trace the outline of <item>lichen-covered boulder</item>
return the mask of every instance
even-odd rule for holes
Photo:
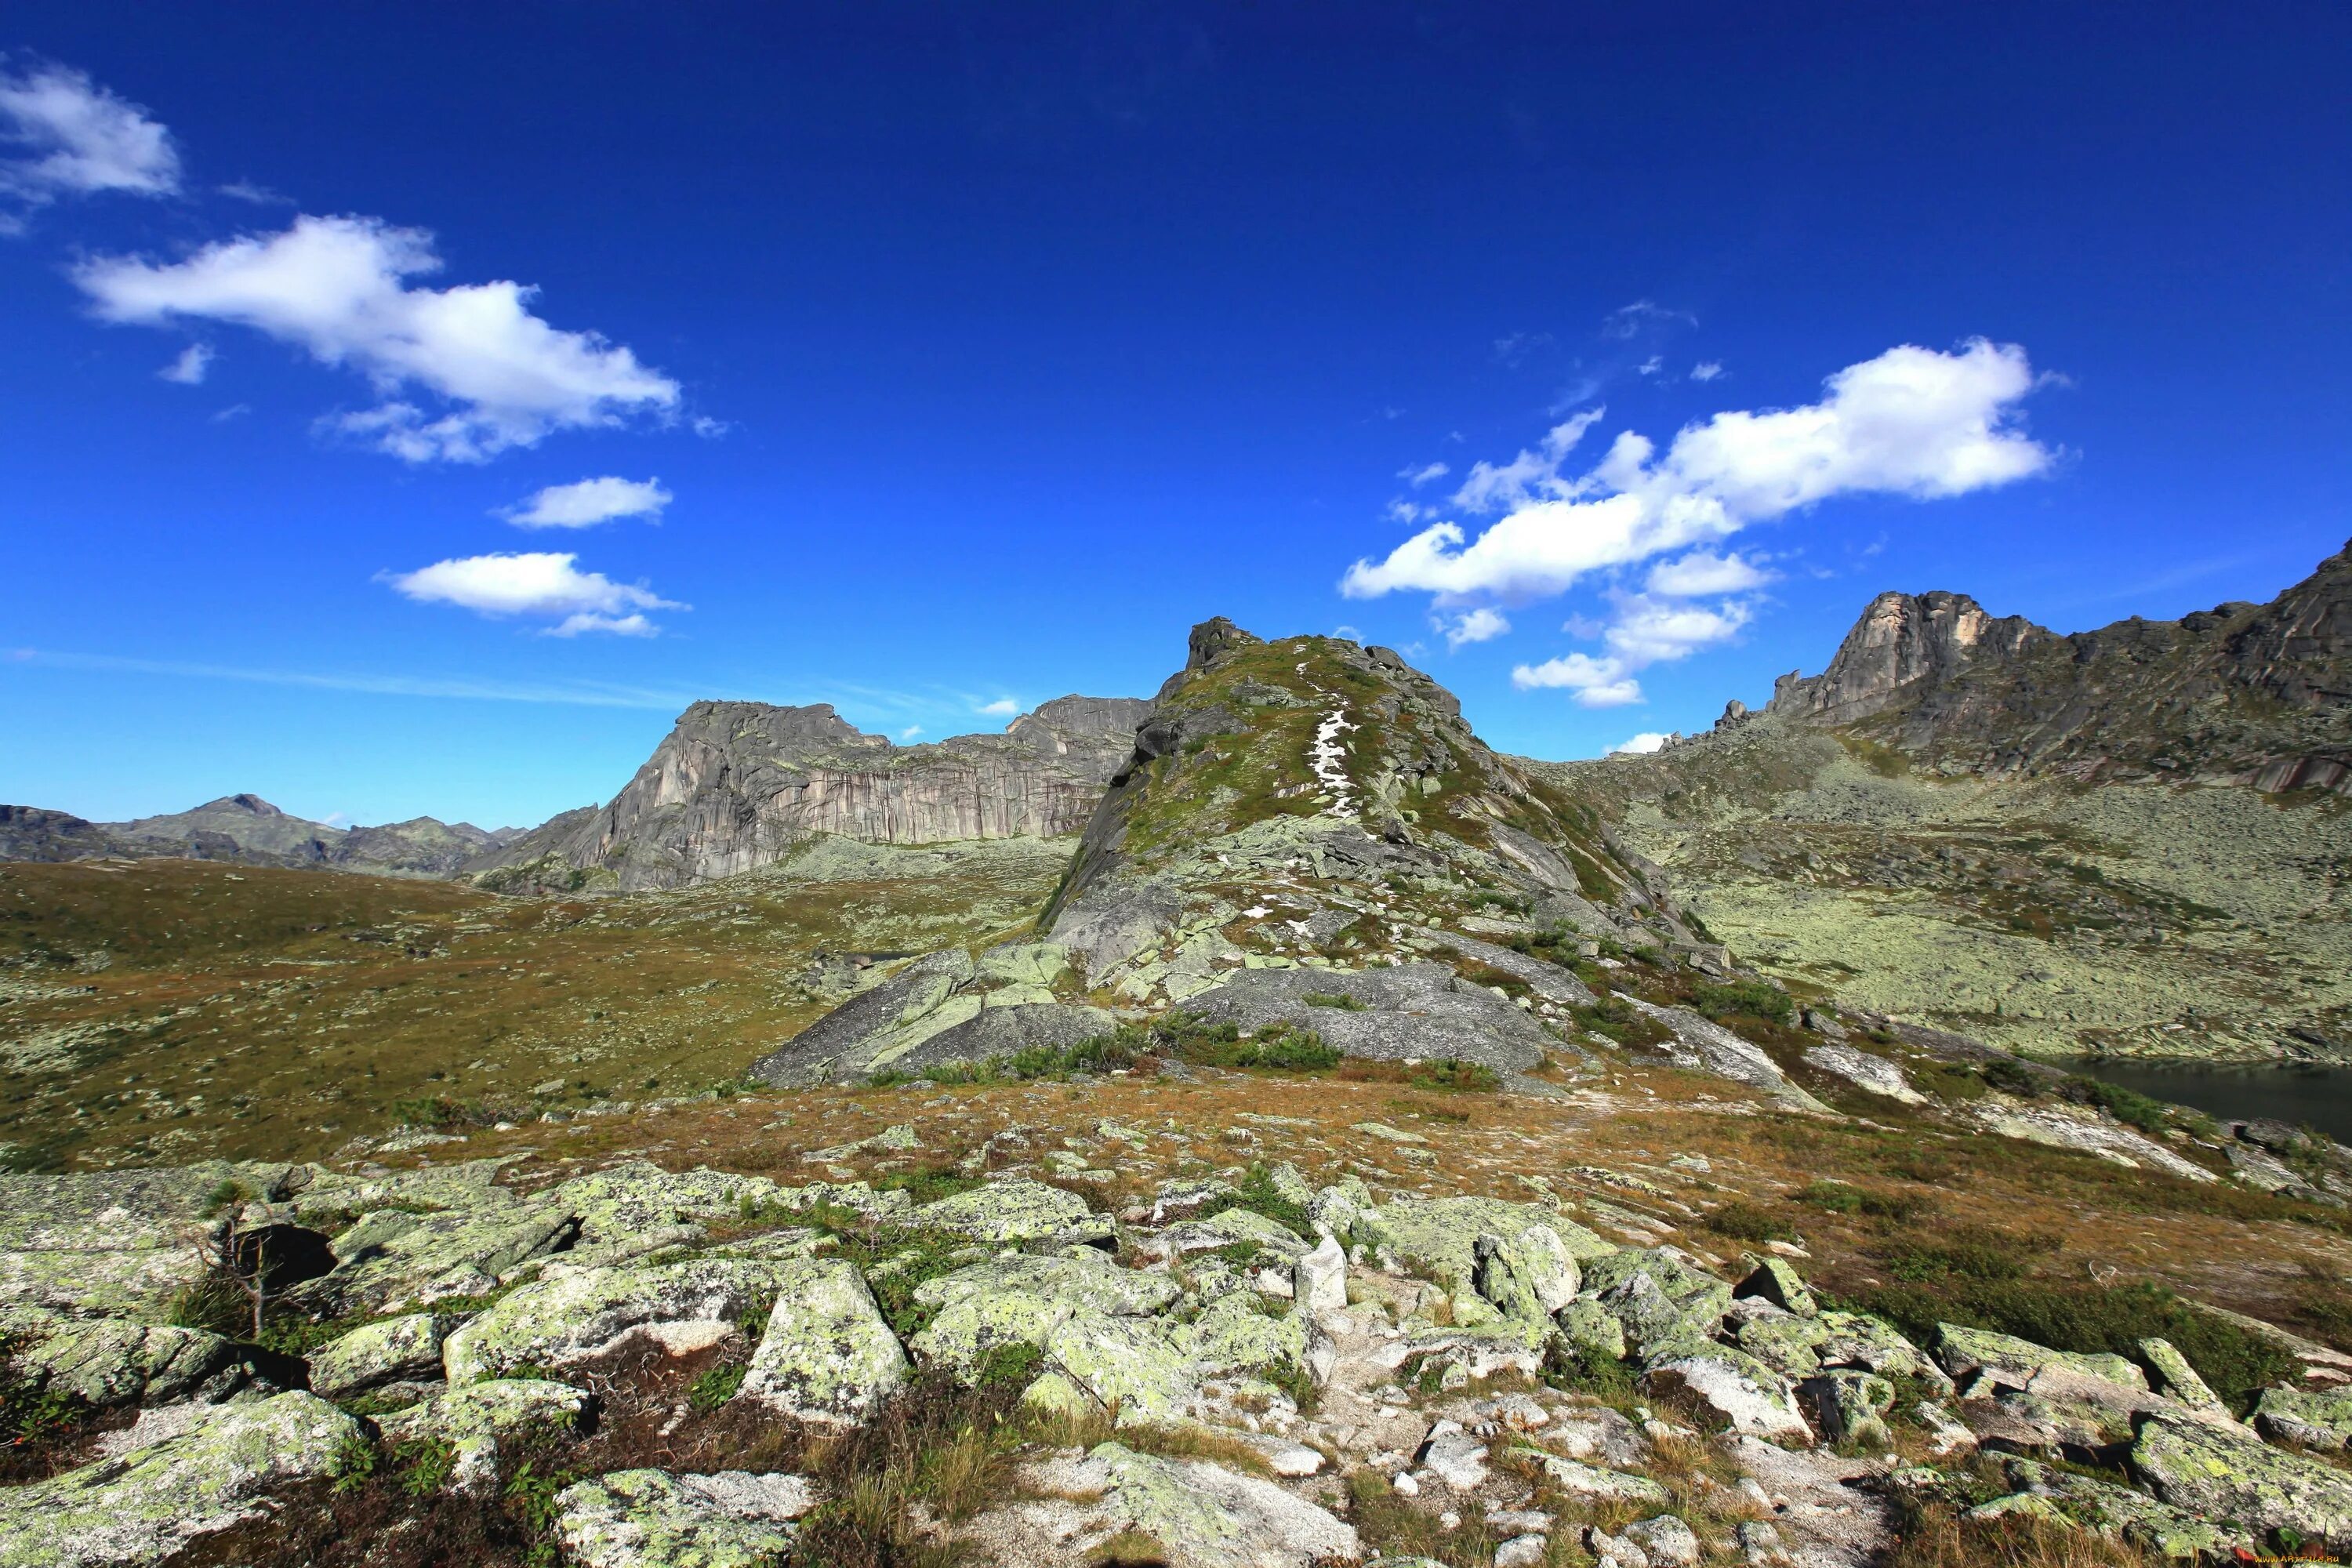
[[[701,1259],[651,1268],[588,1269],[564,1273],[520,1287],[452,1332],[443,1343],[444,1371],[453,1387],[498,1377],[525,1367],[558,1368],[593,1359],[634,1336],[644,1336],[674,1356],[709,1348],[735,1334],[746,1316],[767,1310],[778,1265],[739,1259]]]
[[[2193,1411],[2224,1420],[2231,1419],[2227,1405],[2211,1389],[2181,1352],[2168,1340],[2151,1336],[2137,1342],[2141,1355],[2158,1379],[2158,1392]]]
[[[773,1275],[776,1300],[739,1395],[810,1423],[847,1426],[868,1420],[908,1376],[908,1360],[855,1266],[843,1258],[813,1258],[781,1264]]]
[[[1813,1415],[1822,1438],[1833,1444],[1844,1444],[1875,1453],[1893,1447],[1893,1436],[1884,1417],[1895,1403],[1895,1392],[1891,1383],[1870,1373],[1847,1369],[1822,1373],[1799,1384],[1798,1394]]]
[[[1910,1085],[1899,1066],[1885,1058],[1837,1044],[1824,1044],[1807,1048],[1802,1059],[1822,1072],[1844,1080],[1870,1093],[1912,1105],[1926,1103],[1927,1097]]]
[[[1723,1419],[1732,1431],[1777,1442],[1810,1445],[1812,1432],[1797,1409],[1791,1390],[1780,1375],[1743,1352],[1716,1343],[1688,1350],[1649,1364],[1643,1384],[1655,1394],[1683,1393],[1701,1402]]]
[[[249,1370],[238,1347],[220,1335],[199,1330],[151,1326],[117,1319],[77,1319],[38,1309],[18,1307],[0,1310],[0,1340],[18,1345],[9,1368],[18,1379],[102,1408],[131,1404],[159,1405],[191,1396],[216,1403],[246,1383]]]
[[[1050,1370],[1024,1390],[1024,1400],[1042,1408],[1078,1415],[1115,1411],[1118,1426],[1169,1423],[1185,1415],[1198,1392],[1196,1365],[1159,1322],[1149,1319],[1110,1318],[1089,1314],[1066,1319],[1046,1336],[1042,1348]]]
[[[1335,1237],[1327,1233],[1317,1247],[1293,1261],[1292,1275],[1293,1295],[1306,1311],[1343,1310],[1348,1303],[1346,1277],[1347,1257]]]
[[[2231,1521],[2256,1531],[2291,1530],[2305,1537],[2336,1540],[2352,1537],[2352,1476],[2313,1459],[2268,1447],[2254,1437],[2193,1416],[2160,1412],[2146,1416],[2129,1456],[2133,1475],[2162,1501],[2208,1519]]]
[[[311,1391],[331,1397],[341,1397],[394,1382],[436,1379],[442,1375],[442,1345],[446,1331],[446,1321],[431,1313],[415,1313],[365,1323],[310,1352],[308,1358]]]
[[[1092,1499],[1082,1510],[1080,1531],[1069,1543],[1069,1561],[1087,1561],[1112,1541],[1148,1547],[1165,1568],[1315,1568],[1321,1563],[1359,1562],[1363,1552],[1355,1530],[1328,1511],[1269,1481],[1245,1477],[1204,1460],[1167,1459],[1142,1454],[1116,1442],[1100,1445],[1081,1459],[1065,1459],[1034,1467],[1033,1483],[1050,1492]]]
[[[269,1496],[287,1486],[332,1477],[368,1440],[359,1422],[312,1394],[294,1392],[251,1403],[218,1405],[177,1436],[44,1480],[0,1490],[0,1563],[14,1568],[140,1568],[159,1563],[194,1542],[264,1515]]]
[[[302,1296],[346,1312],[379,1312],[426,1306],[438,1300],[488,1293],[525,1267],[557,1252],[577,1237],[578,1223],[567,1209],[545,1204],[501,1204],[484,1208],[419,1214],[398,1208],[369,1212],[331,1240],[336,1265],[326,1276],[303,1286]]]
[[[1289,1373],[1307,1373],[1312,1337],[1307,1319],[1293,1310],[1271,1314],[1258,1304],[1265,1300],[1250,1291],[1225,1296],[1202,1310],[1193,1323],[1177,1328],[1171,1337],[1202,1373],[1282,1371]]]
[[[1785,1261],[1777,1258],[1765,1258],[1735,1289],[1735,1298],[1757,1298],[1767,1301],[1799,1318],[1810,1318],[1818,1314],[1819,1306],[1801,1277]]]
[[[480,1496],[493,1493],[503,1467],[502,1450],[515,1445],[526,1445],[577,1430],[593,1405],[589,1394],[563,1384],[540,1378],[494,1379],[450,1390],[418,1405],[383,1418],[379,1427],[393,1445],[420,1440],[448,1443],[455,1452],[448,1484],[455,1490]]]
[[[1308,1252],[1308,1243],[1279,1221],[1248,1208],[1227,1208],[1204,1219],[1183,1220],[1138,1241],[1138,1250],[1153,1258],[1166,1258],[1241,1244],[1251,1245],[1287,1264]]]
[[[1800,1380],[1829,1368],[1853,1368],[1888,1378],[1917,1378],[1939,1392],[1948,1392],[1952,1383],[1934,1362],[1890,1324],[1872,1315],[1826,1310],[1813,1317],[1777,1316],[1754,1319],[1739,1326],[1738,1338],[1740,1347],[1788,1379]]]
[[[1946,1323],[1938,1325],[1937,1356],[1947,1373],[1960,1383],[2032,1390],[2052,1372],[2102,1380],[2144,1393],[2148,1389],[2145,1375],[2137,1366],[2118,1354],[2064,1352],[2011,1336]]]
[[[1580,1280],[1579,1265],[1555,1229],[1548,1225],[1534,1225],[1507,1237],[1486,1233],[1475,1238],[1473,1284],[1478,1294],[1507,1318],[1541,1325],[1577,1297]]]
[[[1024,1343],[1041,1348],[1055,1329],[1073,1316],[1123,1317],[1147,1316],[1165,1310],[1179,1298],[1179,1287],[1165,1275],[1125,1269],[1092,1250],[1082,1253],[1002,1258],[978,1263],[919,1285],[914,1294],[917,1304],[935,1310],[930,1322],[909,1341],[909,1347],[924,1361],[967,1370],[977,1365],[991,1351],[1006,1344]]]
[[[2297,1443],[2311,1448],[2339,1450],[2352,1445],[2352,1390],[2336,1389],[2319,1390],[2273,1386],[2262,1391],[2252,1415],[2252,1426],[2265,1436]]]
[[[793,1524],[814,1505],[807,1482],[798,1476],[730,1471],[709,1475],[674,1475],[657,1468],[615,1472],[575,1484],[557,1496],[556,1535],[566,1562],[583,1568],[778,1568],[787,1558],[796,1531]]]
[[[1506,1456],[1536,1465],[1558,1489],[1580,1497],[1624,1501],[1639,1505],[1664,1505],[1671,1500],[1665,1488],[1655,1479],[1593,1466],[1536,1448],[1523,1447],[1511,1448]]]
[[[1566,1305],[1554,1318],[1559,1343],[1571,1359],[1590,1363],[1622,1361],[1628,1352],[1623,1326],[1615,1316],[1595,1301],[1580,1298]]]
[[[632,1160],[572,1179],[541,1195],[542,1203],[576,1217],[580,1229],[575,1250],[600,1262],[618,1263],[654,1248],[702,1239],[708,1224],[779,1204],[789,1191],[768,1178],[702,1170],[673,1173],[646,1160]]]
[[[2021,1458],[2011,1458],[2005,1466],[2008,1480],[2019,1492],[1971,1511],[2031,1512],[2112,1538],[2119,1538],[2161,1559],[2198,1562],[2226,1561],[2242,1552],[2250,1555],[2259,1543],[2250,1532],[2223,1526],[2128,1488]]]
[[[72,1311],[136,1315],[158,1310],[173,1294],[200,1279],[205,1266],[187,1240],[188,1231],[207,1213],[216,1188],[241,1176],[240,1167],[218,1161],[178,1168],[47,1174],[0,1173],[0,1300]]]
[[[1369,1245],[1386,1247],[1403,1266],[1437,1282],[1453,1294],[1475,1293],[1476,1239],[1482,1234],[1514,1238],[1533,1226],[1549,1226],[1571,1258],[1580,1262],[1605,1257],[1618,1248],[1550,1208],[1482,1197],[1425,1198],[1400,1197],[1357,1216],[1356,1230]]]
[[[916,1207],[908,1222],[916,1227],[955,1233],[989,1245],[1013,1246],[1044,1241],[1108,1246],[1115,1237],[1115,1226],[1108,1216],[1095,1214],[1080,1194],[1025,1178],[1014,1178],[996,1182]]]

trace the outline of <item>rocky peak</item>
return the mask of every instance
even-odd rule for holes
[[[1057,941],[1081,952],[1095,984],[1127,969],[1138,997],[1159,994],[1154,954],[1182,932],[1194,933],[1262,921],[1273,886],[1293,903],[1324,910],[1338,931],[1410,884],[1437,900],[1496,901],[1538,922],[1654,947],[1694,947],[1654,868],[1619,850],[1598,819],[1521,763],[1493,752],[1471,731],[1453,696],[1391,650],[1313,635],[1263,641],[1220,617],[1194,628],[1185,668],[1166,683],[1087,826],[1070,872],[1042,923]]]
[[[2170,622],[2133,616],[2095,630],[2059,636],[2020,617],[1993,617],[1965,594],[1882,594],[1870,605],[1821,676],[1780,678],[1768,713],[1806,723],[1848,728],[1948,772],[2032,772],[2062,766],[2081,778],[2144,775],[2253,784],[2266,789],[2352,786],[2352,547],[2264,605],[2230,603]]]
[[[1074,834],[1085,825],[1110,774],[1132,747],[1135,724],[1150,706],[1139,700],[1069,695],[1015,719],[1003,734],[972,734],[908,747],[856,729],[827,705],[780,706],[738,701],[702,701],[690,705],[625,788],[602,809],[567,815],[469,863],[467,872],[498,887],[632,890],[686,886],[778,863],[818,834],[899,845],[1019,837],[1053,837]]]
[[[2018,616],[1994,618],[1968,595],[1937,591],[1917,595],[1897,592],[1881,593],[1866,608],[1822,676],[1807,680],[1791,674],[1778,683],[1769,710],[1828,723],[1843,723],[1886,710],[1920,683],[1950,679],[1980,657],[2006,658],[2038,640],[2052,639],[2054,635]]]

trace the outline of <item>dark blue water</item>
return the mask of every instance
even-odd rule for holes
[[[2352,1143],[2352,1068],[2295,1065],[2242,1067],[2103,1060],[2074,1063],[2075,1070],[2157,1099],[2201,1110],[2221,1120],[2274,1119],[2294,1126],[2308,1126],[2342,1142]]]

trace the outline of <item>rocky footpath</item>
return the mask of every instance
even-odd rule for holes
[[[1026,1173],[1003,1174],[925,1201],[861,1182],[805,1184],[627,1161],[530,1193],[505,1185],[493,1161],[371,1174],[312,1167],[213,1166],[114,1178],[12,1177],[4,1333],[11,1413],[39,1405],[97,1418],[42,1473],[0,1489],[0,1564],[160,1564],[208,1542],[267,1563],[273,1542],[418,1562],[417,1516],[357,1544],[338,1535],[337,1507],[384,1490],[506,1521],[509,1545],[596,1568],[820,1563],[843,1537],[961,1548],[1009,1565],[1122,1560],[1255,1568],[1412,1562],[1429,1550],[1454,1563],[1871,1563],[1923,1520],[2038,1522],[2187,1561],[2352,1536],[2352,1474],[2333,1461],[2352,1434],[2341,1356],[2233,1412],[2171,1342],[2147,1337],[2132,1356],[2074,1353],[1950,1323],[1922,1343],[1879,1317],[1825,1305],[1790,1262],[1767,1248],[1727,1274],[1679,1247],[1612,1242],[1550,1201],[1515,1202],[1309,1181],[1280,1160],[1162,1184],[1115,1215]],[[139,1244],[221,1234],[271,1238],[299,1354],[156,1322],[205,1274],[204,1247]],[[993,1412],[984,1442],[969,1424],[919,1441],[887,1499],[828,1460],[940,1402]],[[939,1466],[969,1468],[961,1492],[940,1490]]]

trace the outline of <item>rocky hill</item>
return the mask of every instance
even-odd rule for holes
[[[1681,891],[1736,952],[1783,978],[2035,1053],[2352,1060],[2352,907],[2346,902],[2352,823],[2336,798],[2352,776],[2352,559],[2338,554],[2267,605],[2228,605],[2170,623],[2136,619],[2063,637],[1949,593],[1880,595],[1818,677],[1786,676],[1761,713],[1734,706],[1710,733],[1674,742],[1658,754],[1537,769],[1608,817],[1672,872]]]
[[[117,823],[92,823],[68,814],[29,807],[0,805],[0,860],[62,861],[109,857],[135,859],[165,857],[297,868],[331,868],[386,875],[446,877],[518,836],[520,829],[487,831],[464,823],[449,825],[427,816],[376,826],[347,829],[293,816],[251,793],[216,799],[187,811]]]
[[[2247,784],[2273,792],[2300,787],[2352,788],[2352,552],[2340,552],[2267,605],[2230,603],[2170,622],[2131,618],[2095,631],[2060,636],[2016,616],[1994,618],[1966,595],[1886,593],[1872,602],[1821,676],[1781,678],[1768,710],[1806,722],[1841,727],[1940,770],[1990,773],[2060,773],[2084,780],[2158,776]]]
[[[1070,835],[1087,821],[1111,773],[1132,748],[1135,725],[1149,706],[1139,700],[1071,695],[1018,717],[1002,735],[973,734],[911,746],[857,731],[824,704],[796,707],[709,700],[691,705],[627,786],[602,809],[562,816],[467,868],[486,887],[632,891],[686,886],[776,863],[815,835],[900,845]]]

